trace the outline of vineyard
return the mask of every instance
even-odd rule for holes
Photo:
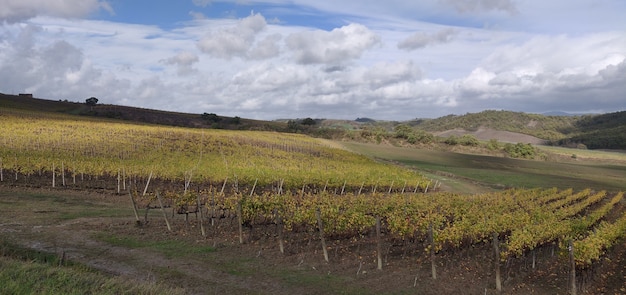
[[[300,135],[269,132],[206,130],[144,125],[126,124],[110,121],[94,121],[72,116],[43,113],[33,114],[17,110],[0,110],[0,130],[8,130],[0,135],[0,169],[12,171],[27,178],[55,174],[61,182],[65,178],[75,184],[77,177],[121,178],[122,185],[128,179],[147,178],[151,175],[156,180],[172,182],[201,183],[219,183],[227,179],[235,180],[241,186],[251,187],[255,182],[261,187],[280,183],[284,189],[298,188],[303,185],[350,188],[361,187],[370,189],[378,184],[399,187],[403,185],[417,187],[424,190],[429,183],[417,173],[392,166],[377,163],[366,157],[354,154],[337,147],[334,143]]]
[[[197,236],[209,240],[230,241],[235,244],[262,244],[284,255],[299,255],[314,248],[325,262],[331,264],[348,259],[358,252],[357,276],[364,263],[373,262],[379,271],[394,266],[391,261],[430,264],[434,280],[441,265],[438,260],[473,248],[485,250],[494,274],[492,289],[504,290],[513,265],[530,259],[534,269],[540,253],[550,252],[571,274],[570,283],[563,287],[574,293],[588,282],[607,251],[626,237],[626,207],[623,192],[562,189],[516,189],[473,195],[439,192],[436,184],[415,172],[380,163],[342,149],[334,143],[299,135],[265,132],[206,130],[144,125],[133,125],[112,121],[93,121],[65,115],[33,115],[17,110],[0,110],[0,160],[0,180],[2,185],[97,190],[128,197],[135,213],[136,225],[171,231],[176,231],[175,214],[185,215],[185,224],[194,224]],[[158,219],[148,213],[152,210],[162,213]]]

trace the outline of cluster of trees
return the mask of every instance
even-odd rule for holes
[[[317,123],[318,122],[314,119],[310,118],[307,118],[303,119],[289,120],[287,123],[287,127],[288,131],[293,132],[298,132],[305,131],[311,127],[316,125]]]
[[[201,116],[202,119],[209,124],[211,124],[215,128],[219,128],[219,124],[220,122],[224,122],[223,117],[221,117],[214,113],[208,113],[204,112]],[[241,118],[237,116],[230,118],[229,122],[228,123],[236,125],[239,125],[241,122]]]
[[[422,130],[414,130],[411,126],[404,124],[399,124],[394,129],[394,137],[404,139],[411,144],[422,143],[426,144],[434,142],[435,138],[432,134]]]

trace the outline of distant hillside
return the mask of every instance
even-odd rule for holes
[[[313,120],[308,118],[301,120],[269,121],[253,120],[236,117],[227,117],[212,113],[194,114],[172,112],[124,106],[101,104],[90,106],[83,102],[58,101],[34,98],[26,96],[0,94],[0,107],[26,111],[52,112],[85,116],[115,119],[144,123],[186,127],[240,130],[258,130],[303,133],[318,137],[331,138],[345,138],[346,133],[356,130],[368,130],[375,133],[383,132],[392,133],[398,124],[408,124],[415,128],[441,136],[471,134],[482,140],[495,139],[502,141],[521,142],[539,144],[543,142],[556,145],[572,147],[586,147],[592,149],[626,149],[626,111],[596,115],[572,116],[551,116],[518,112],[489,110],[477,113],[470,113],[463,115],[450,115],[434,119],[418,119],[407,122],[379,121],[368,118],[360,118],[354,121],[338,120]]]
[[[584,116],[575,123],[576,129],[575,134],[559,141],[559,145],[567,145],[584,144],[587,148],[594,149],[626,149],[626,110],[621,112],[609,113],[600,115]]]
[[[78,102],[58,101],[27,97],[23,96],[0,94],[0,107],[3,107],[27,111],[53,112],[77,115],[107,118],[144,123],[184,127],[246,130],[288,131],[288,127],[286,123],[255,120],[245,119],[237,117],[226,117],[211,113],[198,114],[182,113],[124,106],[105,104],[97,104],[94,106],[89,106],[85,103]]]
[[[548,116],[518,112],[489,110],[478,113],[470,113],[460,116],[454,115],[450,115],[430,120],[421,120],[411,124],[420,129],[432,132],[439,132],[456,129],[462,129],[470,131],[476,131],[480,128],[487,128],[496,130],[520,133],[532,136],[546,140],[558,140],[564,138],[575,129],[575,122],[580,117],[554,116]]]
[[[580,147],[581,144],[591,149],[626,149],[626,111],[596,115],[572,116],[550,116],[517,112],[489,110],[477,113],[469,113],[465,115],[449,115],[435,119],[412,121],[411,125],[416,128],[442,135],[452,132],[457,133],[462,132],[479,134],[487,130],[505,131],[524,134],[545,140],[550,144],[573,147]]]

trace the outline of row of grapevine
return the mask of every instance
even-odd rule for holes
[[[241,211],[241,222],[249,225],[262,224],[281,224],[287,231],[318,227],[317,211],[327,236],[359,237],[372,231],[377,219],[381,220],[382,230],[388,236],[397,239],[412,239],[425,240],[431,231],[434,250],[461,248],[473,244],[490,242],[494,234],[504,239],[502,257],[518,256],[539,246],[566,240],[572,236],[584,234],[609,212],[623,199],[623,193],[618,193],[608,200],[606,191],[594,192],[587,190],[576,193],[566,189],[567,195],[554,189],[542,190],[537,189],[527,190],[519,189],[471,196],[445,193],[419,194],[407,193],[371,193],[364,195],[350,192],[339,196],[329,192],[318,193],[287,191],[283,194],[267,192],[257,194],[244,192],[228,195],[205,191],[204,197],[209,218],[215,218],[216,209],[221,212],[228,212],[231,218]],[[567,205],[556,210],[548,200],[555,196],[560,194]],[[592,205],[605,201],[601,206],[591,210]],[[192,203],[196,197],[190,197]],[[583,248],[578,252],[587,251]]]
[[[599,259],[603,255],[604,251],[613,246],[618,239],[623,239],[626,235],[626,212],[624,212],[620,218],[613,223],[603,222],[590,234],[584,238],[576,240],[573,245],[576,264],[583,267],[588,266]]]

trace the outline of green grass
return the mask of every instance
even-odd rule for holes
[[[105,233],[96,233],[95,238],[111,245],[130,248],[144,248],[151,249],[160,253],[169,258],[174,258],[211,253],[217,251],[214,247],[202,245],[191,245],[186,242],[178,240],[163,240],[159,241],[147,240],[140,240],[130,236],[121,236]]]
[[[160,285],[134,281],[125,280],[102,273],[83,265],[67,261],[60,265],[60,259],[57,255],[26,248],[17,245],[2,238],[0,242],[0,293],[5,294],[182,294],[181,290],[168,288]]]
[[[44,219],[48,223],[53,223],[88,217],[125,217],[132,216],[133,213],[131,207],[124,208],[95,200],[90,200],[83,197],[75,197],[71,194],[61,194],[57,192],[44,193],[36,192],[23,192],[17,193],[9,191],[0,191],[0,196],[2,207],[2,211],[11,211],[15,214],[28,215],[32,216],[33,223]],[[29,206],[24,206],[25,202]]]
[[[272,276],[279,278],[289,286],[310,286],[322,290],[329,294],[372,294],[376,293],[361,287],[359,287],[349,281],[353,278],[341,277],[330,274],[313,273],[309,271],[301,270],[285,269],[283,270],[279,270],[273,273]]]
[[[443,172],[454,177],[496,188],[520,187],[525,188],[532,188],[536,187],[549,188],[553,187],[581,189],[588,188],[609,190],[615,191],[626,190],[626,165],[614,164],[597,164],[592,162],[576,163],[551,162],[535,160],[526,160],[438,151],[395,147],[368,144],[344,143],[348,148],[362,154],[388,161],[393,161],[423,171],[435,174]]]
[[[575,155],[577,159],[588,160],[592,160],[613,161],[618,162],[622,164],[626,163],[626,152],[622,151],[605,151],[595,150],[577,149],[560,147],[550,146],[540,146],[539,149],[547,151],[556,154],[568,157]]]

